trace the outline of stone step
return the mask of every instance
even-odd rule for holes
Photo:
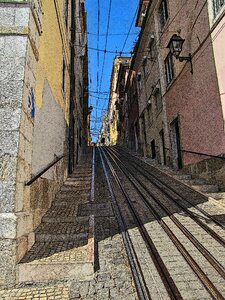
[[[197,191],[204,193],[211,193],[218,192],[219,190],[218,186],[216,185],[205,184],[203,185],[192,185],[191,187]]]
[[[84,222],[84,223],[88,222],[88,220],[87,216],[77,216],[78,212],[78,207],[77,209],[72,211],[72,214],[70,210],[68,211],[70,212],[64,212],[65,208],[62,209],[60,206],[56,206],[57,209],[58,207],[58,211],[54,211],[54,213],[51,213],[44,215],[41,221],[43,223],[76,223],[78,220],[80,223]],[[70,207],[68,208],[70,209]],[[63,213],[61,213],[62,211]]]
[[[54,202],[53,206],[55,207],[59,207],[63,209],[64,207],[68,207],[72,204],[76,203],[77,201],[78,200],[70,199],[61,199],[63,200],[58,200]],[[87,203],[89,202],[89,198],[87,197],[81,201],[78,202]]]
[[[64,184],[64,186],[69,187],[73,187],[78,189],[86,187],[85,188],[89,187],[88,188],[90,189],[91,182],[90,180],[84,181],[77,180],[75,181],[66,181]]]
[[[55,201],[59,200],[70,199],[75,201],[80,199],[84,199],[88,197],[90,194],[90,192],[82,191],[83,192],[78,191],[80,192],[71,192],[61,191],[63,192],[59,192],[56,196]]]
[[[48,222],[46,221],[49,217],[49,219],[59,218],[61,217],[66,218],[73,217],[71,218],[76,218],[78,210],[78,205],[74,205],[74,203],[67,202],[65,206],[64,204],[64,207],[62,207],[55,205],[52,206],[43,217],[42,220],[42,222]],[[78,219],[79,218],[75,219],[78,220]]]
[[[87,238],[81,238],[73,240],[68,240],[56,241],[52,240],[40,241],[36,241],[31,249],[18,265],[18,271],[19,283],[43,283],[51,281],[70,280],[68,279],[79,280],[91,280],[94,275],[94,234],[94,217],[90,216],[89,222]],[[73,236],[69,235],[72,239]]]
[[[73,177],[67,178],[66,182],[72,183],[78,181],[84,184],[87,182],[91,182],[91,177],[86,177],[76,176],[78,177]]]
[[[60,192],[65,192],[78,193],[82,191],[82,192],[85,191],[87,192],[90,191],[90,186],[83,186],[83,185],[78,188],[79,187],[75,186],[67,185],[69,186],[63,185],[60,190]]]
[[[182,182],[188,185],[207,185],[207,183],[205,179],[200,178],[198,179],[194,179],[182,180]]]
[[[206,193],[206,196],[209,197],[216,199],[216,200],[225,199],[225,192],[220,192],[216,193]]]
[[[37,233],[35,236],[35,240],[38,242],[59,242],[72,241],[76,241],[80,239],[84,239],[88,236],[86,232],[82,233],[74,234],[73,233],[63,234],[58,233],[52,234],[45,233],[47,234],[41,233]]]
[[[177,175],[173,175],[173,176],[175,179],[183,181],[184,180],[191,180],[192,178],[190,174],[175,174]]]
[[[82,171],[84,172],[79,171],[81,172],[72,173],[74,174],[70,175],[70,178],[74,178],[83,177],[81,178],[86,177],[91,177],[92,176],[92,172],[88,172]]]
[[[75,220],[75,221],[70,223],[66,222],[64,223],[60,222],[60,223],[56,222],[50,223],[41,223],[38,227],[35,232],[35,240],[38,241],[61,241],[76,240],[80,238],[86,238],[89,231],[89,221],[86,217],[86,220],[80,221]]]

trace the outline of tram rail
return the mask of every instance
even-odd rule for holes
[[[207,276],[196,261],[192,257],[175,235],[154,207],[150,202],[148,197],[151,197],[169,217],[173,223],[177,226],[188,239],[204,257],[218,273],[225,280],[225,272],[224,268],[220,263],[195,237],[168,209],[168,208],[159,201],[148,189],[143,182],[140,181],[131,169],[121,161],[117,149],[101,148],[99,151],[106,162],[112,175],[120,188],[137,223],[139,229],[144,227],[132,202],[121,183],[117,173],[119,172],[125,176],[139,195],[160,225],[173,243],[204,286],[213,299],[225,299],[221,293],[213,283]],[[170,294],[175,299],[182,299],[182,297],[175,285],[173,281],[165,284],[169,285],[169,288],[165,285]],[[210,228],[209,231],[206,225],[197,219],[197,223],[213,237],[224,246],[224,240]],[[166,271],[162,279],[164,284],[170,277],[165,265],[162,266]],[[144,230],[145,242],[151,239],[145,228]],[[184,208],[190,217],[196,221],[196,216]],[[156,252],[159,260],[160,260],[159,255],[154,247],[154,242],[149,249],[153,248]],[[140,168],[136,168],[140,174],[145,175]],[[171,197],[170,193],[166,193],[167,197]],[[114,164],[119,171],[115,171]],[[180,208],[184,209],[180,204]],[[159,185],[155,185],[159,188]],[[150,179],[146,176],[147,179]]]

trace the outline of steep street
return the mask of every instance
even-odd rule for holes
[[[19,284],[16,289],[0,292],[0,299],[130,299],[224,299],[225,295],[225,256],[224,252],[225,240],[225,199],[215,200],[209,199],[203,194],[191,189],[187,182],[191,182],[190,176],[175,173],[157,166],[153,161],[145,162],[120,148],[92,148],[85,154],[75,172],[67,179],[35,232],[35,244],[19,264]],[[185,178],[185,184],[180,180]]]
[[[108,300],[225,300],[225,70],[225,0],[6,0],[0,0],[0,300]]]

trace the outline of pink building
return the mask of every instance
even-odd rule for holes
[[[209,157],[200,154],[220,155],[225,153],[225,135],[224,131],[225,103],[225,31],[224,27],[225,2],[220,0],[212,0],[204,1],[154,0],[152,1],[140,1],[140,7],[137,25],[142,27],[141,32],[133,59],[135,60],[132,64],[139,75],[139,121],[143,151],[145,155],[154,156],[161,162],[165,162],[176,168],[181,168],[185,165],[196,163]],[[162,97],[162,111],[157,113],[157,102]],[[177,52],[179,39],[183,44],[182,52]],[[175,38],[175,49],[171,47]],[[161,160],[164,153],[165,160]],[[161,132],[163,132],[163,143],[162,139]],[[174,54],[172,50],[177,50]]]

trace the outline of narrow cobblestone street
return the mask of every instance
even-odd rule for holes
[[[92,148],[83,158],[73,174],[66,181],[35,233],[35,244],[19,264],[19,284],[16,288],[0,291],[0,299],[14,300],[37,299],[119,299],[124,300],[147,299],[224,299],[225,295],[225,229],[225,212],[224,199],[209,201],[205,195],[195,191],[178,179],[178,175],[167,170],[160,169],[152,164],[151,160],[145,162],[121,149],[113,148]]]

